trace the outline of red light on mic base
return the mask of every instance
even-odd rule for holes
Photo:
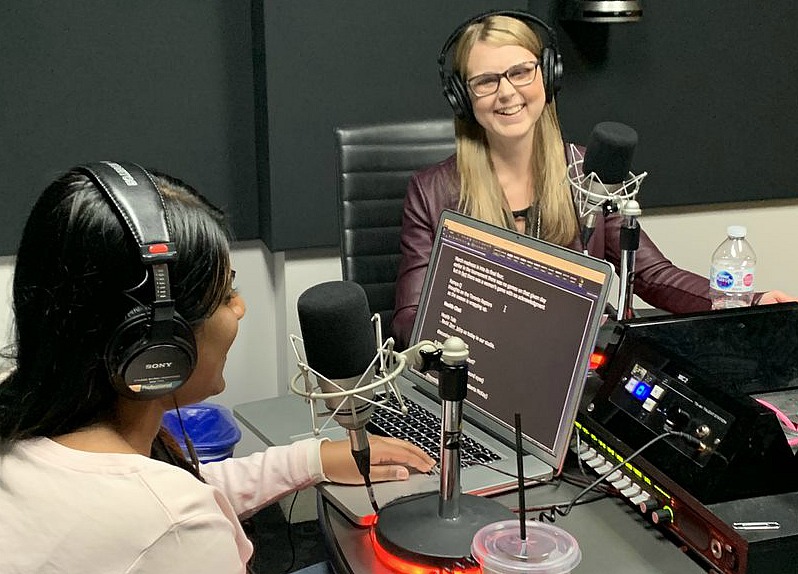
[[[376,538],[375,530],[373,526],[376,522],[376,516],[375,514],[369,534],[373,549],[375,554],[381,563],[398,574],[479,574],[481,570],[478,566],[463,568],[454,566],[452,567],[439,567],[415,563],[394,555],[380,545]]]

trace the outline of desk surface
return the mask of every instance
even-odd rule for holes
[[[706,572],[697,563],[678,549],[674,543],[667,539],[626,504],[616,499],[606,499],[574,508],[568,516],[558,518],[555,524],[572,534],[579,542],[583,560],[573,573],[651,574],[685,574]],[[372,549],[368,530],[354,527],[335,507],[320,496],[319,505],[319,517],[322,530],[327,538],[337,573],[355,573],[392,574],[394,571],[383,565],[376,557]],[[565,500],[577,492],[566,485],[559,487],[544,486],[526,490],[527,505]]]
[[[571,533],[578,541],[583,555],[582,562],[573,572],[625,574],[686,574],[704,572],[702,568],[626,503],[616,499],[606,499],[575,507],[567,517],[559,517],[555,524]],[[391,571],[377,560],[371,547],[368,530],[354,526],[323,498],[319,498],[319,517],[338,572],[389,574]],[[252,402],[236,406],[234,412],[237,418],[268,445],[285,444],[302,436],[296,433],[298,422],[305,421],[304,428],[310,429],[310,416],[302,400],[294,395]],[[577,492],[576,488],[566,484],[538,486],[527,490],[526,497],[527,506],[566,501]],[[509,505],[514,505],[514,498],[507,495],[498,498]],[[340,429],[331,432],[344,436]]]

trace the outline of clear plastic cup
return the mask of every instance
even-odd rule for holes
[[[570,572],[581,562],[581,552],[575,537],[557,526],[530,520],[526,520],[526,541],[521,540],[519,520],[507,520],[489,524],[480,529],[474,536],[471,548],[472,554],[485,574],[507,574],[526,573],[549,574],[565,574]]]

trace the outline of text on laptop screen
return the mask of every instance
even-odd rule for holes
[[[549,454],[562,448],[565,435],[570,432],[576,407],[574,395],[581,393],[586,367],[595,337],[597,306],[604,304],[607,273],[578,263],[581,254],[566,259],[563,249],[525,237],[521,242],[513,232],[494,233],[489,226],[443,218],[419,308],[412,344],[422,340],[443,341],[450,336],[459,336],[469,345],[469,374],[467,405],[500,427],[512,430],[515,412],[521,412],[524,437]],[[427,382],[436,383],[434,374],[420,374]]]

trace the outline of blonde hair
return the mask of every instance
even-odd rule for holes
[[[566,175],[565,153],[554,101],[546,104],[535,126],[532,168],[537,176],[536,196],[541,214],[541,238],[562,245],[569,245],[577,236],[578,226]],[[484,129],[479,123],[457,118],[455,122],[457,153],[457,165],[461,183],[460,210],[478,219],[500,226],[514,228],[514,223],[490,158],[487,139]],[[496,46],[517,45],[527,49],[540,57],[542,52],[542,44],[536,33],[525,23],[507,16],[490,16],[469,26],[461,35],[456,44],[453,65],[462,78],[467,76],[466,66],[469,54],[477,41],[484,41]]]

